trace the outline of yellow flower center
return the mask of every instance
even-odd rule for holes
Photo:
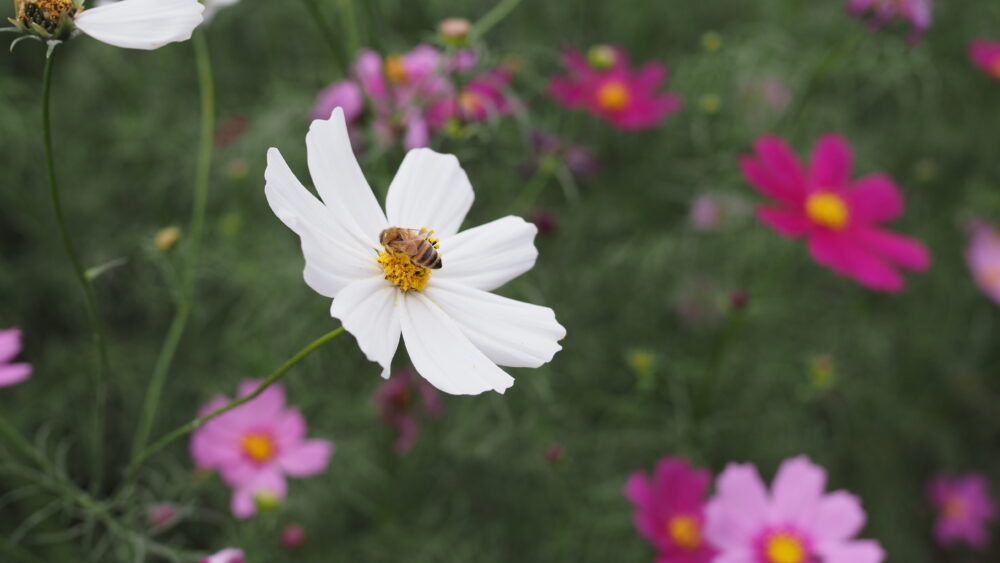
[[[806,560],[806,551],[800,540],[788,534],[782,533],[778,533],[769,538],[766,545],[766,553],[769,563],[804,563]]]
[[[990,265],[983,268],[979,274],[979,278],[982,285],[988,288],[995,290],[1000,289],[1000,265]]]
[[[399,252],[384,250],[379,253],[377,260],[384,270],[385,279],[391,282],[404,292],[411,290],[422,291],[426,286],[430,277],[430,270],[414,264],[406,254]]]
[[[477,113],[483,106],[483,104],[481,96],[472,91],[463,91],[458,98],[458,102],[462,109],[467,113]]]
[[[695,518],[688,516],[678,516],[670,519],[667,526],[669,535],[675,545],[686,551],[692,551],[698,548],[701,543],[701,532],[699,524]]]
[[[597,103],[600,108],[607,111],[619,111],[627,107],[630,101],[630,94],[625,84],[619,81],[612,81],[601,86],[597,92]]]
[[[241,443],[245,454],[252,460],[258,463],[264,463],[270,460],[274,457],[276,448],[273,439],[268,435],[261,433],[252,432],[243,436]]]
[[[845,227],[849,218],[849,211],[846,203],[840,196],[829,192],[818,192],[809,196],[806,202],[806,210],[808,217],[818,224],[835,230],[839,230]]]
[[[396,83],[405,83],[407,80],[407,73],[401,56],[390,56],[386,58],[384,65],[385,67],[385,73],[389,80]]]
[[[25,26],[29,26],[33,23],[38,25],[50,33],[55,32],[59,27],[64,16],[72,17],[81,9],[71,0],[18,0],[16,3],[18,8],[17,21]]]
[[[952,497],[945,502],[943,509],[944,516],[948,519],[952,520],[965,518],[964,517],[967,511],[967,506],[963,499],[955,497]]]

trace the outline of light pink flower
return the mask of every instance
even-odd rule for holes
[[[441,128],[451,119],[457,119],[466,123],[483,122],[511,113],[512,107],[505,93],[511,78],[510,74],[506,69],[497,68],[483,73],[469,81],[462,90],[435,103],[428,111],[428,120],[434,128]]]
[[[704,231],[713,231],[720,228],[724,220],[725,213],[723,207],[716,197],[710,194],[702,194],[693,200],[690,212],[690,220],[692,224],[696,229]]]
[[[770,491],[752,464],[730,464],[717,480],[717,494],[707,503],[705,536],[720,552],[715,561],[719,563],[879,563],[885,559],[885,553],[877,541],[853,539],[864,526],[866,515],[858,498],[843,490],[826,494],[826,471],[803,456],[782,462]]]
[[[762,194],[772,199],[772,205],[758,207],[756,213],[759,220],[784,237],[807,239],[810,253],[816,262],[871,289],[890,292],[900,292],[906,284],[898,269],[924,271],[930,266],[930,254],[922,242],[887,231],[882,225],[901,217],[904,207],[903,196],[891,178],[883,174],[873,174],[851,181],[853,158],[851,147],[841,136],[829,134],[819,140],[807,168],[803,168],[787,144],[778,137],[764,136],[754,144],[755,154],[742,157],[740,162],[745,178]]]
[[[416,377],[410,368],[395,373],[379,387],[374,396],[374,401],[380,417],[385,423],[396,430],[398,437],[395,443],[395,452],[402,454],[410,451],[415,441],[419,427],[417,413],[420,409],[429,416],[437,418],[444,413],[438,391],[424,379]]]
[[[848,0],[847,7],[849,14],[867,19],[872,29],[879,29],[896,17],[904,18],[911,24],[913,31],[910,37],[910,43],[918,42],[930,27],[932,22],[932,0]]]
[[[971,60],[979,67],[990,76],[997,80],[1000,80],[1000,41],[991,41],[983,39],[978,39],[970,42],[969,47],[969,55]]]
[[[668,116],[680,110],[682,103],[679,95],[660,93],[660,86],[668,80],[667,67],[657,62],[650,62],[636,70],[632,69],[625,51],[619,47],[599,47],[592,50],[589,59],[577,51],[570,49],[564,52],[564,61],[569,71],[568,75],[552,77],[549,88],[552,97],[568,108],[585,110],[622,130],[631,131],[651,128],[658,125]]]
[[[989,224],[981,220],[971,222],[969,229],[970,233],[969,243],[965,252],[965,257],[974,279],[979,288],[992,300],[1000,305],[1000,234]]]
[[[307,425],[300,412],[294,408],[286,408],[284,389],[276,383],[251,401],[213,419],[194,432],[191,442],[191,455],[199,468],[218,470],[224,481],[234,489],[231,504],[232,513],[239,518],[246,518],[256,513],[258,501],[280,501],[288,495],[285,477],[306,477],[325,471],[334,448],[331,442],[320,439],[306,439]],[[201,416],[218,409],[230,402],[230,398],[219,395],[199,410]],[[261,381],[247,380],[240,385],[238,393],[240,397],[251,394],[259,385]]]
[[[361,89],[355,81],[346,79],[332,84],[320,92],[317,97],[311,112],[311,119],[328,119],[336,107],[343,107],[346,121],[350,124],[356,121],[361,115],[364,109],[364,98]]]
[[[233,548],[228,548],[208,557],[202,559],[199,563],[244,563],[244,553],[242,550]]]
[[[32,372],[32,364],[24,363],[11,363],[22,350],[22,333],[17,327],[5,330],[0,330],[0,387],[11,386],[22,382],[29,378]]]
[[[989,493],[989,487],[986,477],[979,473],[972,473],[961,476],[940,475],[932,480],[929,487],[929,496],[932,503],[939,512],[938,520],[935,526],[935,536],[940,545],[949,546],[959,542],[964,542],[977,549],[985,549],[989,544],[988,525],[996,517],[996,509]]]
[[[704,506],[711,478],[710,471],[703,469],[694,469],[686,459],[665,457],[659,461],[651,478],[641,472],[636,472],[631,475],[625,487],[625,495],[636,508],[634,520],[637,529],[657,550],[657,563],[709,563],[716,552],[704,538],[705,517]]]

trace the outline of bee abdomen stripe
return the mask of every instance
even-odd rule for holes
[[[428,245],[424,252],[421,255],[418,262],[422,264],[428,264],[435,255],[435,251],[433,246]]]

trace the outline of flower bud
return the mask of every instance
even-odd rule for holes
[[[553,443],[546,447],[545,452],[545,457],[548,462],[553,465],[557,464],[563,460],[565,456],[565,451],[563,446],[557,443]]]
[[[444,42],[449,45],[454,46],[462,46],[466,44],[473,25],[468,20],[463,18],[448,18],[439,23],[438,30]]]
[[[602,70],[610,68],[615,65],[616,59],[616,55],[615,51],[612,47],[605,45],[599,45],[590,48],[587,55],[588,61],[594,68]]]
[[[284,548],[289,551],[296,551],[302,548],[306,539],[306,533],[304,527],[298,524],[289,524],[281,531],[281,543]]]
[[[722,106],[722,100],[717,94],[705,94],[699,100],[699,105],[701,110],[708,115],[713,115],[719,112]]]
[[[714,53],[718,51],[722,48],[723,43],[721,35],[719,33],[712,31],[704,34],[701,39],[702,46],[705,51],[710,53]]]
[[[165,252],[171,249],[181,237],[181,232],[179,228],[174,226],[172,226],[160,230],[155,237],[155,246],[161,251]]]
[[[277,508],[281,504],[281,499],[276,494],[268,490],[264,489],[255,493],[254,500],[260,512],[262,513],[271,511]]]
[[[174,522],[178,515],[178,509],[176,505],[169,503],[162,503],[150,507],[147,512],[147,522],[149,527],[155,530],[165,528]]]

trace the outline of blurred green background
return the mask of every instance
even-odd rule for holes
[[[545,185],[536,204],[558,218],[557,232],[538,239],[539,264],[500,293],[553,307],[568,331],[561,354],[540,370],[512,370],[518,382],[503,396],[445,397],[446,416],[424,424],[412,453],[398,457],[392,450],[393,433],[378,420],[370,397],[382,379],[348,336],[305,359],[285,380],[290,403],[303,409],[313,435],[332,439],[338,447],[327,473],[291,483],[288,501],[269,514],[238,523],[228,515],[228,490],[217,478],[195,475],[184,440],[155,457],[120,516],[141,530],[140,512],[154,502],[178,502],[184,521],[154,539],[189,554],[243,546],[250,562],[325,561],[649,561],[653,552],[634,530],[622,487],[630,471],[649,468],[663,455],[683,455],[718,472],[730,461],[754,461],[768,480],[781,460],[804,452],[829,469],[831,486],[861,495],[870,520],[862,535],[882,541],[892,563],[1000,561],[1000,553],[943,552],[934,546],[924,483],[938,471],[984,470],[1000,492],[1000,310],[976,289],[962,259],[964,222],[975,215],[1000,220],[1000,86],[973,68],[964,51],[970,38],[1000,36],[1000,4],[990,0],[939,3],[930,35],[911,49],[901,27],[870,35],[837,1],[561,2],[526,0],[483,39],[491,57],[517,56],[521,64],[514,85],[530,112],[466,139],[436,138],[433,147],[458,154],[477,192],[467,226],[531,209],[511,208],[526,182],[517,169],[533,152],[525,136],[537,126],[593,148],[602,162],[602,174],[580,182],[580,198],[569,200],[555,180]],[[304,285],[298,240],[274,217],[263,198],[264,151],[276,145],[304,181],[307,116],[316,93],[338,76],[317,28],[302,2],[244,0],[205,27],[215,71],[219,124],[245,116],[247,132],[216,154],[195,311],[169,379],[154,436],[188,421],[213,393],[232,394],[241,379],[264,376],[312,339],[336,327],[326,300]],[[62,49],[56,62],[53,109],[58,169],[71,230],[88,266],[124,257],[128,261],[96,281],[111,337],[114,372],[108,444],[111,467],[123,467],[156,355],[173,313],[169,281],[180,253],[157,251],[152,239],[162,227],[186,224],[191,202],[200,111],[191,43],[176,44],[151,53],[120,50],[81,36]],[[29,383],[0,391],[2,412],[48,451],[61,452],[70,475],[85,483],[89,456],[85,432],[95,363],[81,296],[58,240],[45,182],[39,98],[43,47],[31,42],[0,58],[0,131],[3,179],[0,195],[0,326],[22,326],[35,375]],[[711,234],[692,230],[688,216],[691,199],[705,192],[758,200],[737,169],[737,158],[765,131],[785,136],[801,155],[830,130],[844,134],[855,146],[859,172],[886,171],[903,187],[909,208],[896,228],[929,244],[935,264],[897,297],[872,293],[813,264],[802,245],[778,237],[746,216]],[[672,71],[669,89],[684,95],[686,109],[657,129],[630,135],[556,106],[545,94],[545,77],[561,70],[559,49],[621,43],[636,61],[662,60]],[[20,477],[0,472],[0,535],[18,541],[3,561],[110,561],[113,555],[75,519],[49,507],[51,496],[25,492]],[[392,54],[433,39],[437,22],[452,15],[477,20],[495,2],[374,0],[354,3],[354,26],[343,22],[343,0],[320,1],[337,37],[354,28],[359,42]],[[785,111],[764,111],[744,87],[763,76],[787,85],[792,101]],[[400,150],[361,158],[368,180],[381,197],[404,153]],[[303,524],[309,537],[303,550],[291,555],[281,550],[277,531],[292,521]],[[830,360],[833,376],[817,385],[814,363]],[[746,291],[747,309],[734,311],[727,301],[732,291]],[[718,32],[723,46],[713,53],[702,45],[707,32]],[[551,444],[561,444],[565,458],[551,463],[544,453]],[[718,96],[719,111],[705,112],[703,96]]]

